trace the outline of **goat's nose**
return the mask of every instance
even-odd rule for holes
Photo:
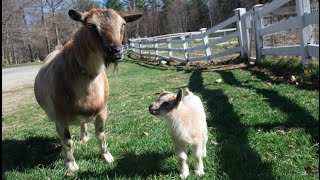
[[[122,46],[112,46],[111,49],[112,53],[117,54],[115,53],[120,53],[122,50]]]

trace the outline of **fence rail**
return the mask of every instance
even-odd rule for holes
[[[196,32],[188,32],[141,38],[133,38],[129,39],[130,45],[134,52],[142,56],[155,57],[167,60],[174,60],[186,63],[193,61],[209,61],[213,59],[238,53],[242,58],[253,57],[251,50],[254,44],[255,50],[255,55],[254,59],[259,60],[267,55],[288,56],[301,56],[303,67],[307,62],[310,57],[319,57],[319,44],[314,44],[314,38],[313,33],[315,24],[319,26],[319,11],[315,11],[311,12],[310,4],[310,0],[295,0],[296,16],[278,22],[265,27],[264,19],[269,13],[280,8],[292,0],[277,0],[265,5],[261,4],[255,5],[252,9],[248,11],[244,8],[238,8],[234,10],[235,14],[231,17],[219,24],[209,29],[203,28]],[[297,29],[299,32],[299,38],[300,44],[296,45],[269,47],[263,42],[267,36],[275,33],[282,32],[289,29]],[[217,51],[225,43],[232,44],[232,47]],[[233,26],[237,28],[225,29],[229,26]]]

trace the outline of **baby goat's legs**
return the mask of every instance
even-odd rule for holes
[[[85,143],[90,139],[87,129],[87,123],[82,123],[80,126],[81,131],[80,136],[81,141],[80,142],[81,144]]]
[[[194,159],[194,166],[196,174],[200,175],[201,176],[205,174],[203,164],[203,159],[202,159],[204,154],[202,153],[204,153],[202,148],[204,147],[201,145],[193,145],[192,147]]]
[[[73,146],[73,141],[72,141],[68,125],[59,123],[60,122],[56,122],[56,129],[62,144],[63,151],[64,155],[65,166],[68,172],[74,172],[78,170],[79,168],[74,158],[73,153],[72,144]]]
[[[186,147],[185,145],[177,144],[175,141],[174,145],[175,143],[175,152],[177,157],[178,155],[180,166],[180,177],[183,179],[187,178],[187,177],[189,174],[189,168],[187,162],[187,154]]]
[[[207,155],[206,146],[208,139],[207,131],[206,129],[204,136],[203,149],[203,157],[204,159]]]
[[[114,160],[114,159],[110,152],[108,151],[107,146],[105,140],[105,136],[104,131],[105,133],[105,127],[106,113],[107,113],[105,109],[104,111],[100,112],[100,113],[97,117],[95,123],[94,121],[95,129],[95,133],[99,143],[100,147],[101,155],[103,160],[109,163],[113,162]]]

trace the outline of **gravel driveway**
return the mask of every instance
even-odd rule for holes
[[[18,108],[28,104],[35,103],[35,99],[33,91],[33,86],[35,77],[39,70],[42,65],[29,65],[31,66],[16,67],[12,68],[8,68],[2,69],[2,115],[12,114],[18,110]]]

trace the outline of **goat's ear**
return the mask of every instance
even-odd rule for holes
[[[179,91],[176,97],[175,102],[177,104],[181,101],[182,97],[182,89],[179,89]]]
[[[78,12],[74,10],[73,11],[72,9],[68,11],[68,14],[70,18],[76,21],[78,21],[83,22],[85,18],[85,13]]]
[[[137,13],[139,14],[123,14],[122,17],[127,23],[136,21],[137,20],[142,17],[143,14],[141,13]]]

